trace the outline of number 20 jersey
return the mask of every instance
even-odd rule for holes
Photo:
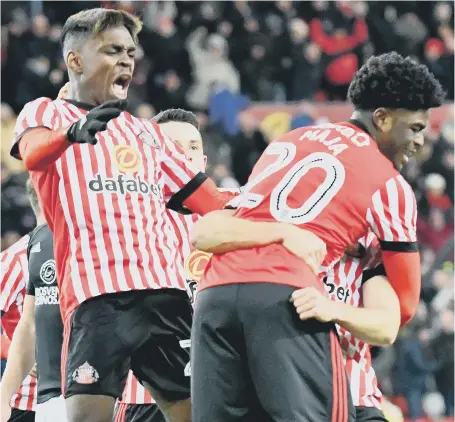
[[[269,145],[255,166],[246,186],[235,216],[256,221],[276,221],[290,223],[310,231],[320,237],[327,245],[327,254],[322,267],[328,270],[340,259],[347,247],[353,244],[371,228],[378,238],[383,250],[402,251],[417,251],[416,234],[417,207],[414,192],[392,164],[380,151],[376,143],[360,122],[352,121],[300,128],[286,134]],[[212,257],[200,285],[200,289],[222,284],[249,282],[268,282],[285,284],[301,288],[311,286],[323,290],[323,285],[306,264],[289,252],[280,244],[273,244],[268,246],[234,251]]]

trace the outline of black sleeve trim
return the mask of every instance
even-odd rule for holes
[[[386,273],[385,268],[383,264],[379,264],[377,267],[370,269],[365,270],[363,273],[362,277],[362,281],[361,283],[362,285],[370,279],[374,277],[379,275],[386,276]]]
[[[52,129],[46,126],[33,126],[35,127],[30,127],[24,130],[21,134],[17,136],[14,142],[10,151],[10,155],[14,158],[18,159],[19,160],[23,160],[20,156],[19,145],[20,140],[22,139],[25,134],[31,130],[39,128],[45,128],[50,130]]]
[[[196,176],[185,185],[181,190],[174,194],[168,202],[166,207],[171,210],[184,214],[188,214],[188,210],[183,207],[183,202],[188,198],[207,180],[207,176],[200,171]]]
[[[418,243],[416,242],[398,242],[384,241],[380,240],[380,245],[382,250],[384,251],[405,252],[418,252]]]

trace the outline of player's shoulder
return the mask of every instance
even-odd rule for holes
[[[50,230],[49,226],[45,223],[38,226],[31,232],[30,231],[29,237],[28,248],[33,247],[33,245],[37,243],[38,242],[52,238],[52,233]]]
[[[46,109],[46,108],[55,106],[54,100],[48,97],[40,97],[38,98],[33,100],[26,103],[22,110],[22,114],[23,112],[27,112],[29,113],[34,111],[37,112],[41,109]]]
[[[30,234],[27,234],[22,237],[16,242],[3,251],[2,251],[0,255],[2,258],[6,256],[10,256],[16,255],[23,252],[23,251],[27,249],[30,238]]]

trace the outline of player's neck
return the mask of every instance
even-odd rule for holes
[[[377,131],[373,123],[372,114],[372,112],[355,110],[351,116],[351,120],[356,120],[360,122],[364,125],[371,137],[375,140],[377,139]]]
[[[38,214],[37,216],[36,214],[37,226],[39,226],[45,224],[47,224],[46,220],[43,214]]]
[[[85,89],[78,84],[72,82],[71,85],[70,93],[67,97],[66,99],[85,104],[92,105],[97,105],[96,101],[90,96],[86,89]]]

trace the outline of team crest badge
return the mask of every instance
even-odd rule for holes
[[[72,379],[76,382],[80,384],[92,384],[96,383],[99,379],[99,375],[97,371],[87,362],[80,366],[74,371],[72,375]]]

